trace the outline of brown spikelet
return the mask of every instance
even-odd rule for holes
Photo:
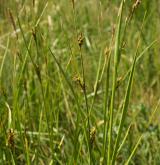
[[[12,25],[16,35],[17,41],[18,39],[18,33],[16,31],[17,27],[16,29],[16,24],[12,13],[10,9],[8,9],[8,13],[10,21]]]
[[[130,19],[131,19],[136,9],[137,9],[141,2],[141,0],[136,0],[134,4],[132,5],[132,9],[130,15]]]
[[[8,146],[13,149],[14,148],[15,140],[14,135],[15,137],[14,130],[13,129],[9,129],[7,137],[7,146]]]
[[[73,77],[73,81],[75,81],[81,88],[83,91],[85,89],[85,85],[83,81],[80,76],[77,76],[77,75]]]
[[[35,0],[32,0],[33,8],[35,5]]]
[[[91,127],[90,134],[90,143],[92,147],[93,145],[93,144],[95,141],[96,132],[96,128],[94,126],[92,129]]]
[[[71,0],[73,9],[75,8],[75,0]]]
[[[135,9],[140,5],[141,1],[142,0],[136,0],[132,7],[132,9]]]
[[[126,22],[130,22],[132,18],[135,11],[141,3],[141,0],[135,0],[135,1],[132,6],[128,17],[126,18]]]
[[[37,40],[36,29],[32,29],[32,35],[33,37],[35,42],[37,42]]]
[[[35,65],[35,70],[38,78],[40,82],[41,83],[42,83],[41,74],[40,66],[36,64]]]
[[[117,80],[116,85],[116,89],[120,86],[123,80],[123,77],[118,77]]]
[[[83,44],[84,38],[82,33],[80,33],[78,37],[78,44],[80,48],[81,48],[81,47]]]
[[[106,47],[105,46],[104,53],[106,56],[108,55],[110,50],[108,49],[110,48]]]

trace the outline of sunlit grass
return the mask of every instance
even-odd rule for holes
[[[148,0],[142,2],[138,0],[134,2],[125,0],[108,2],[103,0],[99,1],[94,0],[82,1],[67,0],[55,1],[20,1],[16,1],[0,2],[0,106],[0,164],[108,164],[158,164],[160,161],[159,154],[160,150],[159,141],[159,133],[160,129],[158,112],[159,108],[159,55],[159,14],[158,1],[154,3]]]

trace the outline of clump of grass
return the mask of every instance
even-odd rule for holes
[[[0,10],[0,17],[5,16],[4,20],[0,22],[0,51],[3,56],[0,59],[0,109],[0,141],[2,142],[0,152],[0,164],[6,164],[12,162],[12,164],[101,164],[113,165],[116,164],[141,164],[145,163],[156,164],[159,162],[159,148],[158,144],[159,136],[159,126],[157,113],[159,105],[159,100],[157,104],[159,84],[158,73],[159,64],[157,59],[158,47],[156,44],[159,40],[156,38],[159,30],[156,31],[154,27],[159,26],[158,21],[158,12],[156,12],[156,5],[147,0],[145,2],[138,0],[131,2],[123,0],[116,2],[97,1],[95,4],[92,0],[85,1],[65,0],[54,2],[50,1],[44,2],[33,0],[34,1],[14,2],[9,2],[7,8],[4,4],[5,9]],[[149,67],[145,66],[146,61],[148,62],[147,54],[151,48],[154,55],[155,61],[152,61],[152,65],[154,65],[156,72]],[[149,72],[155,74],[147,83],[144,75]],[[147,87],[149,90],[145,90],[148,83],[152,83]],[[149,97],[149,101],[145,98]],[[154,23],[155,26],[150,25]]]

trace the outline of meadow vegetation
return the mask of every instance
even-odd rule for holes
[[[160,63],[159,56],[160,46],[159,42],[160,26],[160,1],[142,0],[59,0],[45,0],[41,1],[35,0],[1,0],[0,3],[0,164],[54,164],[76,164],[89,165],[87,164],[102,165],[127,164],[136,165],[160,165],[160,122],[159,109],[160,99],[159,95],[160,83]]]

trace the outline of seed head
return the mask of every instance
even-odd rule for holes
[[[9,128],[7,140],[7,144],[6,145],[12,148],[14,148],[15,140],[14,136],[15,137],[14,131],[12,128],[10,130]]]
[[[134,10],[135,9],[140,5],[141,1],[142,0],[136,0],[134,4],[133,5],[132,9]]]
[[[121,84],[123,80],[123,77],[118,77],[117,80],[116,84],[116,88],[118,88]]]
[[[95,141],[96,129],[94,126],[92,129],[91,127],[90,134],[90,139],[91,147]]]
[[[75,81],[78,85],[79,83],[79,85],[83,91],[85,89],[85,85],[81,77],[77,75],[73,77],[73,81]]]
[[[108,55],[109,51],[108,47],[106,47],[104,51],[104,54],[107,55]]]
[[[80,49],[83,43],[84,39],[84,38],[82,33],[80,33],[78,37],[78,42]]]
[[[75,0],[70,0],[72,1],[72,6],[74,10],[75,7]]]

